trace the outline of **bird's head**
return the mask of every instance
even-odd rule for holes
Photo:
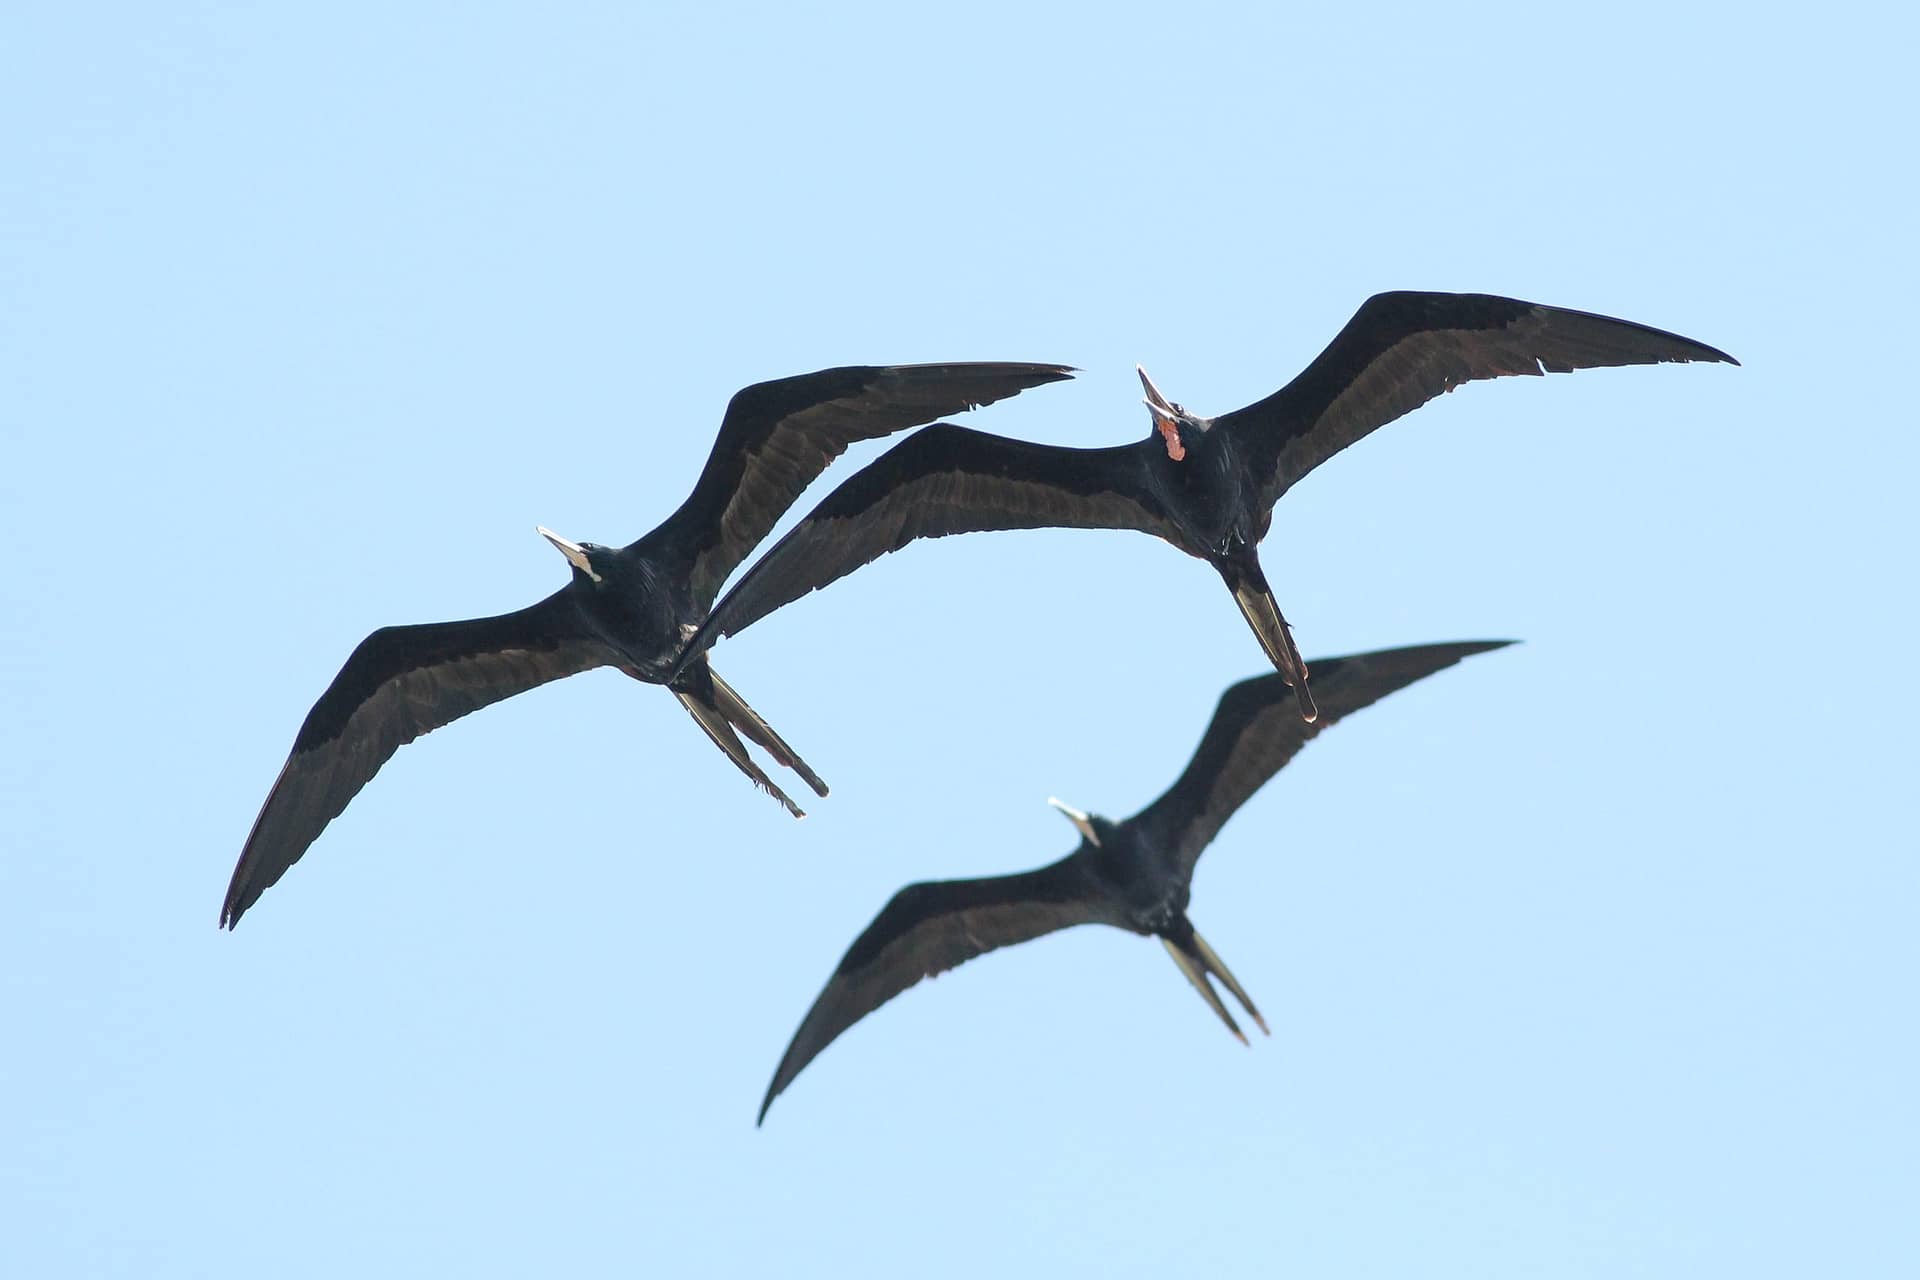
[[[1076,809],[1055,798],[1050,797],[1047,802],[1069,820],[1087,842],[1097,849],[1111,844],[1117,829],[1116,824],[1105,818]]]
[[[1193,443],[1206,431],[1208,423],[1163,395],[1143,368],[1137,365],[1136,369],[1145,390],[1144,404],[1150,409],[1154,427],[1163,437],[1169,458],[1177,462],[1184,459],[1187,447]]]
[[[572,567],[577,580],[584,580],[596,585],[602,584],[612,575],[614,550],[596,543],[575,543],[542,526],[537,526],[537,532],[563,554]]]

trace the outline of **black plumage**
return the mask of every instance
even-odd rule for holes
[[[824,795],[827,786],[701,658],[678,662],[722,584],[809,483],[851,443],[883,436],[1071,376],[1063,366],[1004,363],[836,368],[749,386],[732,397],[699,482],[678,509],[654,530],[622,549],[575,543],[541,529],[573,566],[569,584],[532,606],[499,616],[377,630],[358,646],[305,720],[238,860],[220,915],[229,927],[287,870],[401,745],[475,710],[561,677],[607,665],[645,682],[667,685],[717,746],[748,776],[799,817],[800,811],[747,754],[741,734]]]
[[[1313,718],[1305,671],[1257,556],[1275,504],[1292,485],[1346,446],[1461,383],[1496,377],[1659,362],[1736,361],[1711,346],[1632,322],[1487,295],[1399,292],[1371,297],[1318,357],[1286,387],[1266,399],[1214,419],[1199,417],[1163,397],[1141,371],[1156,431],[1135,443],[1093,450],[1036,444],[943,424],[914,434],[839,486],[749,570],[715,608],[688,651],[690,658],[791,601],[917,539],[978,531],[1051,527],[1132,529],[1154,535],[1215,567],[1276,669],[1299,689],[1302,713]]]
[[[849,949],[791,1040],[763,1101],[759,1118],[811,1060],[854,1023],[908,987],[977,956],[1075,925],[1099,923],[1161,938],[1181,971],[1237,1038],[1245,1039],[1208,978],[1217,976],[1265,1032],[1266,1026],[1250,998],[1187,917],[1191,881],[1198,859],[1230,817],[1321,729],[1387,695],[1475,654],[1502,647],[1510,641],[1477,641],[1417,646],[1322,660],[1315,666],[1321,713],[1316,723],[1304,722],[1282,677],[1270,673],[1227,688],[1198,747],[1179,779],[1152,804],[1118,824],[1055,802],[1083,836],[1079,847],[1059,862],[1022,874],[913,884],[898,892]]]

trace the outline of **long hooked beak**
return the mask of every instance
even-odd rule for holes
[[[1090,815],[1068,805],[1056,798],[1049,797],[1047,803],[1062,813],[1087,840],[1097,847],[1102,844],[1091,821]]]
[[[593,568],[583,548],[578,544],[562,537],[543,526],[536,526],[536,531],[562,553],[572,565],[588,575],[595,582],[602,581],[601,577]]]
[[[1154,425],[1164,438],[1169,457],[1176,462],[1184,458],[1185,450],[1179,436],[1178,423],[1182,410],[1161,393],[1142,366],[1137,364],[1136,370],[1146,393],[1143,402],[1152,414]]]
[[[1208,1005],[1220,1018],[1232,1034],[1245,1046],[1248,1042],[1208,979],[1209,974],[1217,975],[1257,1024],[1264,1035],[1270,1035],[1270,1030],[1250,998],[1208,943],[1189,925],[1189,935],[1194,948],[1191,953],[1167,935],[1160,935],[1163,943],[1176,964]]]
[[[1137,364],[1136,370],[1146,393],[1143,403],[1153,411],[1157,417],[1173,418],[1178,414],[1178,407],[1164,396],[1142,366]]]

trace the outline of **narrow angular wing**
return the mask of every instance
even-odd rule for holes
[[[434,624],[382,628],[360,643],[303,723],[289,757],[262,808],[236,865],[221,913],[221,926],[230,927],[304,852],[399,747],[466,714],[549,681],[611,662],[614,656],[585,633],[564,590],[526,609],[492,617]]]
[[[1682,336],[1623,320],[1488,295],[1393,291],[1371,297],[1308,368],[1274,395],[1215,420],[1253,460],[1269,506],[1297,481],[1343,448],[1454,387],[1475,380],[1612,366],[1701,361],[1739,363],[1724,352]]]
[[[764,538],[796,498],[851,443],[876,438],[1016,395],[1023,389],[1071,377],[1071,369],[1056,364],[978,363],[843,367],[757,384],[739,390],[730,402],[708,461],[690,496],[649,539],[663,540],[680,554],[698,608],[710,606],[723,582]]]
[[[1172,531],[1145,482],[1138,445],[1085,450],[1022,441],[938,423],[909,437],[840,485],[751,568],[719,604],[688,649],[695,654],[723,635],[736,634],[768,613],[918,539],[984,531],[1053,527],[1134,529],[1163,536]]]
[[[1038,870],[1007,876],[912,884],[900,890],[852,945],[794,1035],[772,1079],[758,1117],[762,1121],[772,1102],[822,1050],[854,1023],[912,985],[995,949],[1021,943],[1067,927],[1103,920],[1096,897],[1087,891],[1080,867],[1073,856]]]
[[[1199,857],[1224,823],[1309,741],[1328,726],[1390,694],[1473,655],[1506,646],[1512,641],[1475,641],[1408,647],[1312,661],[1310,667],[1320,717],[1312,724],[1302,720],[1289,687],[1277,673],[1241,681],[1226,690],[1195,753],[1182,775],[1167,791],[1128,821],[1146,826],[1159,847],[1173,850],[1185,876],[1190,877]]]

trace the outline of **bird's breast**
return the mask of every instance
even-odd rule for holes
[[[1229,542],[1245,539],[1245,513],[1239,474],[1226,450],[1209,439],[1208,447],[1190,450],[1185,459],[1177,463],[1162,457],[1154,470],[1155,494],[1182,530],[1189,553],[1203,556],[1225,552]]]
[[[684,623],[667,599],[659,593],[646,591],[632,592],[604,591],[587,605],[588,616],[603,640],[624,654],[649,676],[664,674],[678,657],[684,644]]]
[[[1108,845],[1097,865],[1098,873],[1119,912],[1135,931],[1153,933],[1166,927],[1185,910],[1188,896],[1187,889],[1150,847],[1139,841],[1125,840]]]

